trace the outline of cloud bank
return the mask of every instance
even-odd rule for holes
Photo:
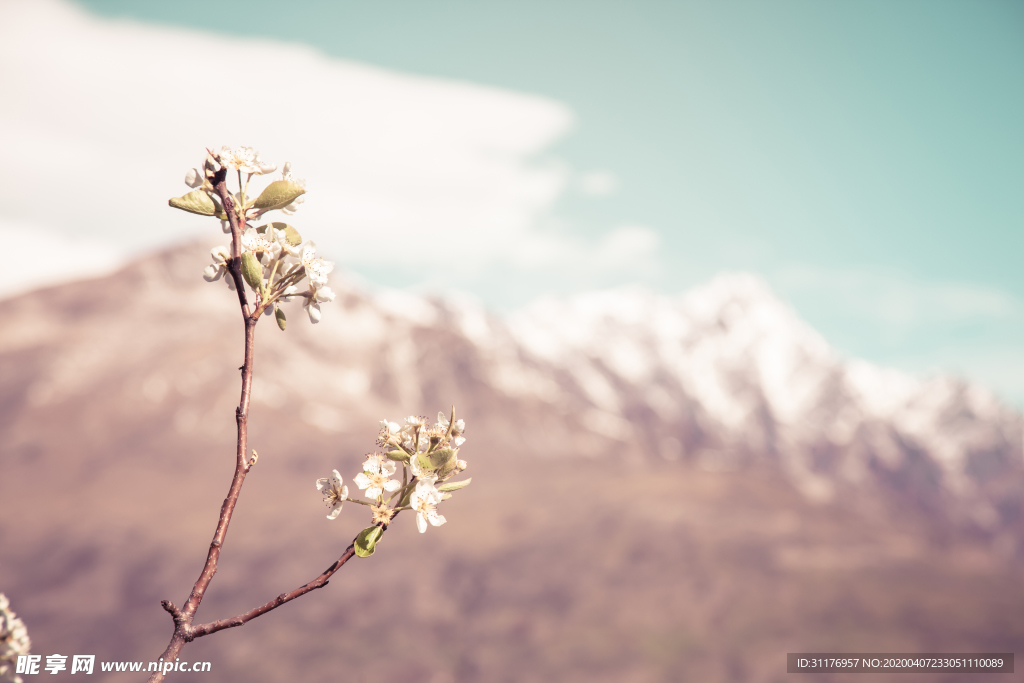
[[[542,157],[545,149],[572,128],[573,114],[565,105],[548,99],[460,82],[406,75],[334,59],[302,46],[97,18],[61,0],[7,0],[0,4],[0,157],[0,221],[49,240],[54,250],[77,252],[73,243],[55,245],[58,238],[86,241],[104,253],[129,254],[200,235],[223,240],[209,222],[167,208],[166,199],[189,190],[181,181],[187,169],[200,163],[204,146],[251,144],[270,162],[292,161],[296,175],[309,181],[309,195],[294,223],[319,242],[328,255],[349,266],[393,269],[416,273],[439,285],[473,281],[495,265],[524,272],[555,262],[572,269],[623,269],[621,261],[605,257],[609,241],[628,241],[624,258],[650,260],[656,238],[630,226],[591,243],[551,232],[556,221],[544,219],[573,176],[564,163]],[[74,272],[74,264],[62,258],[61,273]],[[83,273],[92,272],[85,261],[95,255],[82,251]]]

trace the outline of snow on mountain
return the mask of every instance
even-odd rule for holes
[[[415,412],[426,414],[455,402],[469,421],[494,440],[517,445],[515,452],[538,457],[620,457],[632,462],[686,461],[701,469],[725,471],[752,466],[779,470],[811,498],[880,498],[992,531],[1009,530],[1023,539],[1024,475],[1021,417],[980,387],[947,376],[920,379],[841,356],[755,277],[727,274],[674,298],[633,287],[543,300],[501,319],[467,297],[430,297],[390,290],[368,290],[336,273],[331,282],[338,295],[317,326],[309,326],[300,309],[290,310],[286,334],[264,324],[259,330],[254,405],[329,435],[355,435],[356,426]],[[114,433],[125,424],[148,419],[165,439],[231,431],[218,411],[230,411],[236,335],[232,296],[199,276],[208,256],[202,247],[185,247],[141,260],[109,278],[42,292],[7,302],[0,352],[18,372],[0,381],[4,395],[26,397],[8,416],[11,445],[34,443],[52,405],[77,401],[97,415],[81,420],[98,433]]]
[[[919,379],[858,360],[843,358],[757,279],[749,275],[721,275],[706,285],[673,298],[636,288],[587,293],[564,300],[545,299],[508,317],[509,333],[530,353],[566,370],[590,405],[586,425],[614,425],[601,431],[607,438],[646,440],[649,449],[667,459],[686,457],[709,469],[725,469],[766,459],[780,465],[807,494],[829,499],[838,488],[886,487],[928,508],[942,507],[950,495],[966,503],[965,514],[979,524],[1019,523],[1022,458],[1022,418],[982,388],[950,377]],[[996,483],[998,472],[1017,482],[1013,492]]]

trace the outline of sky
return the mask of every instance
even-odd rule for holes
[[[0,154],[10,161],[0,173],[0,233],[39,235],[63,274],[107,267],[130,253],[207,233],[208,226],[173,215],[157,199],[188,190],[179,179],[209,144],[252,144],[277,161],[289,156],[310,182],[310,198],[295,218],[329,231],[316,239],[347,267],[382,285],[465,289],[496,310],[511,310],[541,295],[637,283],[671,294],[704,282],[720,271],[755,272],[841,352],[917,373],[947,370],[982,382],[1021,407],[1024,397],[1024,145],[1024,2],[925,1],[833,3],[779,0],[760,2],[289,2],[174,2],[6,0],[0,9],[0,84],[10,100],[0,113]],[[61,186],[60,203],[40,194],[44,177]],[[27,264],[23,284],[43,272]],[[119,215],[101,220],[101,206]]]

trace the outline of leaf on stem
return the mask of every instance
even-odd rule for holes
[[[254,201],[253,206],[258,209],[265,210],[281,209],[306,192],[302,186],[292,181],[286,180],[279,180],[270,183]]]
[[[261,291],[263,274],[263,268],[253,252],[246,252],[242,254],[241,263],[241,270],[243,277],[253,290],[258,292]]]
[[[372,526],[365,529],[359,533],[354,542],[355,550],[355,554],[360,557],[368,557],[374,553],[376,544],[381,537],[382,533],[381,527],[377,526]]]
[[[168,200],[169,206],[200,215],[212,216],[217,214],[217,206],[207,192],[199,188],[180,197],[172,198]]]
[[[302,242],[301,234],[292,226],[283,222],[273,222],[269,225],[274,229],[284,231],[287,242],[291,246],[299,246]]]
[[[394,461],[404,462],[410,460],[410,455],[404,451],[399,449],[390,451],[386,454],[388,458]]]
[[[463,488],[469,485],[472,479],[471,478],[464,480],[455,482],[445,483],[437,486],[437,490],[442,493],[455,491]]]
[[[286,328],[287,323],[285,314],[283,310],[278,305],[275,310],[275,318],[278,326],[283,332]]]
[[[456,454],[455,450],[446,448],[437,450],[429,453],[419,453],[418,460],[419,465],[425,468],[434,470],[441,469],[455,459]]]

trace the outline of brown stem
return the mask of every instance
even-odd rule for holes
[[[344,554],[327,569],[316,578],[304,585],[288,593],[281,594],[274,599],[245,613],[236,616],[207,623],[192,627],[191,632],[192,637],[196,638],[229,628],[241,625],[286,603],[314,590],[326,586],[331,576],[355,554],[354,543],[349,545]]]
[[[355,546],[353,541],[342,555],[329,567],[317,577],[304,585],[288,593],[281,594],[272,600],[247,612],[228,618],[190,627],[189,640],[207,635],[222,630],[242,625],[249,621],[307,593],[326,586],[330,578],[348,561],[355,555]],[[164,601],[164,607],[174,616],[174,606]],[[385,524],[382,528],[382,536],[389,526]],[[396,509],[395,516],[401,511]]]
[[[175,630],[163,656],[164,661],[172,659],[179,653],[185,644],[194,638],[192,620],[217,569],[220,554],[237,501],[249,467],[246,456],[247,438],[247,422],[252,382],[255,325],[259,317],[251,316],[240,267],[241,259],[241,224],[226,184],[226,168],[222,167],[212,178],[213,188],[220,198],[231,228],[232,242],[228,269],[235,285],[244,322],[244,361],[241,369],[242,381],[240,402],[236,410],[237,439],[235,472],[227,495],[222,505],[217,526],[210,546],[205,564],[182,610],[178,609],[165,600],[163,606],[174,618]],[[152,683],[162,681],[165,675],[161,672],[155,672],[148,680]]]

